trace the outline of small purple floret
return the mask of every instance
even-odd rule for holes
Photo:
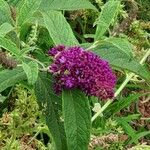
[[[69,89],[78,88],[85,92],[87,95],[91,96],[95,96],[99,98],[104,99],[113,98],[114,96],[114,89],[116,82],[116,78],[111,69],[107,61],[104,60],[92,52],[84,50],[83,48],[79,47],[66,47],[62,45],[50,49],[49,51],[49,55],[54,57],[54,63],[50,65],[50,72],[54,75],[55,79],[55,89],[56,93],[60,93],[63,89]]]
[[[63,45],[59,45],[55,47],[54,47],[48,51],[48,55],[53,56],[57,55],[58,53],[64,50],[65,50],[65,46]]]

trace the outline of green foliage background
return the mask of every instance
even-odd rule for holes
[[[148,57],[150,54],[150,7],[149,9],[150,2],[147,0],[128,1],[118,0],[109,0],[105,1],[101,0],[38,0],[0,0],[0,93],[0,113],[1,117],[0,122],[0,149],[4,150],[21,149],[33,149],[46,150],[50,149],[55,150],[63,150],[112,149],[129,149],[133,146],[138,149],[142,143],[142,140],[148,142],[144,149],[148,148],[150,134],[148,125],[149,119],[142,114],[138,106],[141,98],[145,100],[147,105],[149,105],[150,89],[150,69]],[[109,62],[117,76],[118,81],[116,88],[117,96],[114,102],[106,103],[94,97],[88,97],[79,90],[63,91],[62,95],[56,95],[53,90],[53,78],[48,71],[48,66],[54,61],[47,54],[47,50],[58,44],[63,44],[67,46],[81,46],[87,50],[91,50],[101,57]],[[102,113],[92,122],[91,116],[103,109]],[[140,126],[137,122],[144,119],[144,124]],[[125,137],[122,141],[119,139]],[[108,107],[104,107],[108,104],[109,103]]]

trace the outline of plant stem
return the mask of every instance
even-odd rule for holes
[[[27,144],[29,145],[37,136],[41,131],[41,128],[31,139]]]
[[[99,45],[99,41],[95,41],[90,47],[85,50],[90,50],[95,48]]]
[[[115,97],[117,97],[127,84],[132,78],[135,74],[134,73],[130,73],[126,78],[124,81],[115,93],[114,96]]]
[[[36,62],[40,65],[41,65],[43,69],[46,69],[43,63],[39,61],[38,60],[28,56],[25,56],[25,58],[29,59]]]
[[[117,97],[127,84],[134,76],[135,74],[134,73],[130,73],[126,78],[117,91],[115,92],[114,97]],[[91,120],[93,122],[106,108],[114,101],[112,100],[108,100],[100,110],[93,116]],[[145,62],[147,58],[150,54],[150,48],[143,57],[140,62],[140,64],[143,64]]]
[[[143,64],[146,60],[150,54],[150,48],[143,57],[140,62],[140,64]]]
[[[150,118],[140,118],[141,120],[145,120],[149,121],[150,119]]]

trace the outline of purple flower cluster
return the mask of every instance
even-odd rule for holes
[[[60,45],[55,47],[54,47],[48,51],[48,53],[50,56],[54,56],[60,52],[64,50],[65,50],[65,46],[64,45]]]
[[[114,87],[116,83],[116,78],[111,69],[107,61],[103,60],[98,56],[92,52],[84,50],[83,48],[79,47],[66,47],[62,45],[60,45],[49,50],[49,55],[54,57],[54,63],[50,65],[50,72],[54,75],[55,79],[55,89],[56,93],[58,93],[62,91],[62,89],[68,89],[79,88],[83,91],[88,95],[93,96],[95,96],[102,99],[112,98],[114,95]]]

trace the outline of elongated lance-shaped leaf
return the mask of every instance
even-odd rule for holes
[[[149,135],[150,135],[150,131],[147,130],[147,131],[138,132],[134,130],[132,126],[130,124],[131,121],[137,119],[135,120],[139,120],[140,114],[132,114],[134,115],[129,115],[125,117],[120,117],[122,118],[118,117],[117,119],[118,123],[123,127],[127,134],[131,137],[130,140],[128,140],[127,144],[131,144],[133,143],[138,144],[138,140],[143,137]]]
[[[77,90],[69,90],[63,91],[62,95],[63,103],[63,111],[64,123],[67,140],[68,150],[87,150],[90,137],[91,122],[90,109],[88,98],[79,90],[75,89]]]
[[[119,38],[111,37],[112,38],[108,38],[101,42],[103,43],[104,41],[105,44],[109,44],[115,47],[119,50],[127,54],[129,57],[132,56],[132,52],[133,46],[132,45],[128,40],[123,38]]]
[[[72,30],[70,26],[67,22],[65,18],[62,14],[61,12],[55,11],[51,11],[47,13],[43,13],[43,16],[46,28],[47,28],[51,37],[53,41],[56,45],[63,44],[69,46],[78,45],[78,42],[74,35]]]
[[[31,61],[31,62],[27,64],[28,63],[23,63],[22,66],[27,76],[28,82],[29,84],[33,85],[36,81],[38,77],[38,64],[35,62]]]
[[[119,118],[117,122],[119,123],[128,135],[129,136],[132,138],[135,137],[136,133],[136,132],[130,124],[123,118]]]
[[[10,52],[16,56],[20,57],[20,52],[19,48],[14,44],[16,43],[14,43],[10,40],[3,37],[0,37],[0,47],[2,47]]]
[[[8,97],[2,96],[0,93],[0,103],[3,103],[7,98]]]
[[[0,0],[0,25],[6,22],[10,23],[11,25],[12,23],[12,21],[10,8],[6,1],[2,0]]]
[[[17,14],[18,14],[17,19],[17,23],[20,27],[21,26],[28,20],[33,16],[34,12],[38,9],[41,2],[41,0],[23,0],[25,1],[21,2],[22,5],[20,6]]]
[[[26,80],[26,75],[22,68],[18,67],[19,68],[16,68],[12,70],[6,70],[0,71],[0,92],[4,91],[6,88],[10,87],[19,82],[23,80]]]
[[[56,150],[67,150],[65,138],[65,133],[63,130],[63,125],[60,121],[59,111],[61,110],[57,109],[58,106],[56,105],[60,104],[61,98],[57,95],[54,93],[53,89],[53,85],[52,80],[53,82],[52,76],[44,72],[40,72],[39,75],[38,79],[35,85],[35,93],[39,104],[41,108],[46,119],[46,123],[49,129],[52,136],[53,140],[54,141]]]
[[[87,0],[42,0],[42,1],[40,9],[45,10],[51,10],[49,9],[54,10],[72,10],[87,9],[92,9],[96,10],[95,6],[94,6]]]
[[[10,24],[6,22],[4,23],[0,26],[0,36],[3,37],[8,33],[14,29],[14,27]]]
[[[140,96],[145,95],[143,94],[133,94],[135,95],[131,95],[127,97],[124,97],[120,99],[117,101],[116,101],[110,105],[108,107],[106,110],[106,112],[105,112],[108,117],[109,115],[109,117],[117,113],[124,108],[127,108],[128,107],[133,103],[137,101],[138,101]]]
[[[97,27],[95,37],[95,41],[100,39],[109,28],[109,27],[113,22],[119,11],[120,2],[117,0],[112,0],[114,1],[109,1],[104,5],[99,17],[97,21],[96,20]]]
[[[132,144],[133,143],[138,144],[138,140],[141,140],[139,139],[145,136],[150,135],[150,131],[144,131],[139,133],[138,133],[134,135],[130,141],[129,140],[128,144]],[[150,148],[146,149],[148,150]]]
[[[7,2],[13,6],[18,6],[18,4],[22,1],[24,0],[7,0]]]

